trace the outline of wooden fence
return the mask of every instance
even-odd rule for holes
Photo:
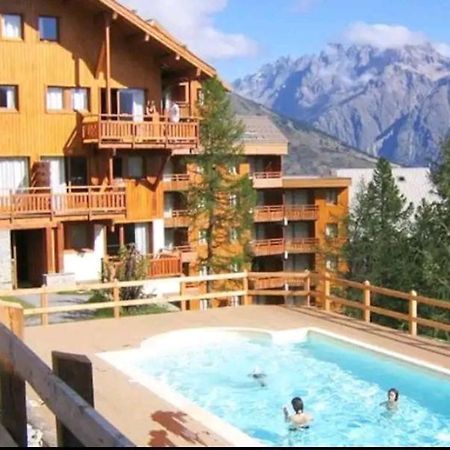
[[[174,303],[179,304],[181,310],[187,309],[188,302],[204,300],[229,299],[239,297],[243,305],[252,304],[254,296],[279,297],[285,303],[288,297],[301,298],[305,305],[319,308],[328,311],[347,313],[354,310],[361,312],[355,316],[368,323],[373,322],[374,315],[396,319],[406,326],[410,334],[418,335],[418,326],[426,327],[450,333],[450,323],[431,318],[424,307],[435,308],[440,311],[450,312],[450,301],[434,299],[419,295],[413,291],[407,293],[370,285],[368,281],[360,283],[336,277],[327,273],[321,274],[307,272],[281,272],[259,273],[248,272],[201,276],[166,278],[167,283],[180,283],[180,294],[123,301],[119,297],[122,288],[143,287],[148,280],[91,284],[62,287],[46,287],[35,289],[0,291],[2,297],[34,294],[40,296],[40,307],[25,309],[16,306],[22,316],[40,316],[42,325],[48,325],[50,314],[80,311],[93,311],[105,309],[113,309],[115,318],[120,318],[123,306],[137,306]],[[75,290],[93,293],[94,289],[109,292],[112,301],[71,305],[49,306],[49,294]],[[220,282],[228,288],[211,293],[206,293],[204,288],[207,281]],[[383,299],[398,299],[402,308],[390,309],[379,301]],[[233,285],[228,284],[233,281]]]
[[[56,417],[58,446],[121,447],[134,447],[134,444],[123,435],[93,408],[93,394],[86,400],[86,391],[93,392],[91,363],[83,357],[53,353],[54,369],[60,375],[70,373],[69,379],[75,380],[71,388],[58,376],[28,347],[22,342],[23,334],[23,315],[21,306],[1,301],[0,308],[0,388],[1,396],[0,442],[2,446],[27,447],[26,382],[30,385]],[[85,374],[79,378],[81,363]],[[83,391],[81,396],[72,388],[79,389]]]

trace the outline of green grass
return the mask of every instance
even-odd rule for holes
[[[24,309],[27,309],[34,308],[34,305],[31,304],[26,301],[16,297],[12,296],[0,296],[0,300],[8,302],[20,304]]]

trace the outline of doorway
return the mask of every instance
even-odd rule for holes
[[[34,230],[16,230],[12,231],[12,237],[11,241],[13,258],[15,265],[15,273],[16,283],[18,287],[41,287],[44,281],[43,277],[48,271],[46,265],[47,264],[45,239],[46,239],[45,229],[36,229]]]

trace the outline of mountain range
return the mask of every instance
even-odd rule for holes
[[[240,115],[263,115],[269,117],[276,125],[289,141],[288,155],[283,158],[283,174],[288,175],[312,175],[329,176],[335,168],[366,168],[375,167],[376,159],[346,145],[325,133],[320,131],[305,123],[282,116],[257,103],[231,93],[231,102],[235,112]]]
[[[234,91],[245,98],[259,102],[274,112],[310,125],[339,140],[351,148],[358,149],[370,156],[383,157],[400,164],[413,166],[428,165],[437,158],[440,145],[450,129],[450,58],[440,53],[430,44],[381,49],[368,45],[356,45],[330,44],[321,54],[297,58],[285,57],[264,66],[256,73],[233,82]]]

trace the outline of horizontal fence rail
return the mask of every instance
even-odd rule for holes
[[[358,313],[355,317],[370,323],[374,321],[374,316],[381,316],[402,322],[412,336],[419,334],[418,326],[433,329],[442,332],[450,332],[450,319],[438,318],[429,315],[429,309],[434,308],[448,313],[450,318],[450,301],[434,299],[418,295],[414,290],[408,293],[371,285],[368,281],[362,283],[344,279],[326,273],[302,272],[245,272],[191,277],[177,276],[170,278],[160,278],[168,283],[179,283],[179,294],[122,301],[119,294],[121,289],[132,287],[142,287],[151,280],[160,279],[159,274],[147,280],[90,284],[61,287],[60,286],[4,291],[0,291],[2,297],[36,294],[41,296],[41,307],[22,310],[22,307],[9,302],[15,310],[26,316],[39,315],[44,324],[48,323],[48,315],[62,312],[113,309],[115,317],[120,317],[122,306],[129,306],[176,303],[184,310],[189,302],[205,300],[241,298],[244,305],[251,304],[254,296],[280,297],[284,302],[289,297],[302,297],[305,305],[311,305],[329,312],[345,313],[352,310]],[[48,306],[48,296],[52,293],[75,290],[83,291],[103,290],[110,293],[111,301],[107,302],[62,306]],[[159,260],[162,265],[174,264],[173,272],[180,270],[180,259],[163,258]],[[387,298],[397,300],[399,306],[394,308],[382,301]],[[207,293],[206,286],[208,282],[213,283],[214,291]],[[172,272],[170,268],[163,267],[161,271]]]

